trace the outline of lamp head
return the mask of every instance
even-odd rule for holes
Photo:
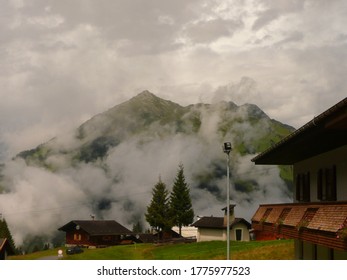
[[[225,142],[223,145],[223,149],[224,153],[225,153],[229,154],[232,149],[231,142]]]

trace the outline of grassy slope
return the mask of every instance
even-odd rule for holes
[[[64,259],[71,260],[71,259],[80,260],[177,260],[181,259],[188,260],[220,260],[225,259],[226,249],[226,242],[217,241],[186,244],[164,245],[142,244],[122,246],[118,246],[101,249],[85,249],[85,253],[69,256],[64,255]],[[230,247],[231,259],[246,260],[289,260],[294,258],[294,246],[292,240],[277,240],[275,241],[232,242]],[[57,255],[58,249],[55,249],[22,256],[14,256],[10,258],[14,260],[18,259],[22,260],[27,259],[37,259],[44,256]]]

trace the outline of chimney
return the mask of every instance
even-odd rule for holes
[[[230,214],[229,212],[230,216],[229,221],[231,225],[234,222],[235,218],[234,211],[234,207],[237,205],[230,205],[229,208]],[[224,207],[222,210],[224,211],[224,215],[223,226],[227,226],[227,207]]]

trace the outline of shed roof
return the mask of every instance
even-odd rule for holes
[[[133,234],[132,232],[117,222],[113,220],[73,220],[58,229],[59,230],[67,232],[76,229],[76,226],[79,226],[79,228],[85,231],[90,235],[92,236],[101,235],[112,235]]]
[[[260,206],[252,218],[252,222],[263,222],[273,224],[278,223],[281,218],[281,215],[285,209],[290,209],[280,222],[284,225],[296,227],[306,216],[307,212],[314,208],[314,212],[307,221],[306,228],[311,229],[331,232],[336,233],[340,229],[341,225],[345,223],[347,219],[347,202],[321,203],[303,203],[281,204],[265,204]],[[271,211],[267,218],[263,220],[264,214],[267,209],[271,209]]]
[[[319,115],[309,122],[251,160],[257,164],[291,165],[294,163],[334,149],[347,145],[347,98],[346,98]]]

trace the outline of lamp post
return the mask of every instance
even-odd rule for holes
[[[231,143],[229,142],[225,142],[223,146],[223,150],[227,155],[227,209],[226,213],[227,217],[227,241],[227,260],[229,260],[230,256],[230,185],[229,172],[230,156],[229,156],[232,149]]]

